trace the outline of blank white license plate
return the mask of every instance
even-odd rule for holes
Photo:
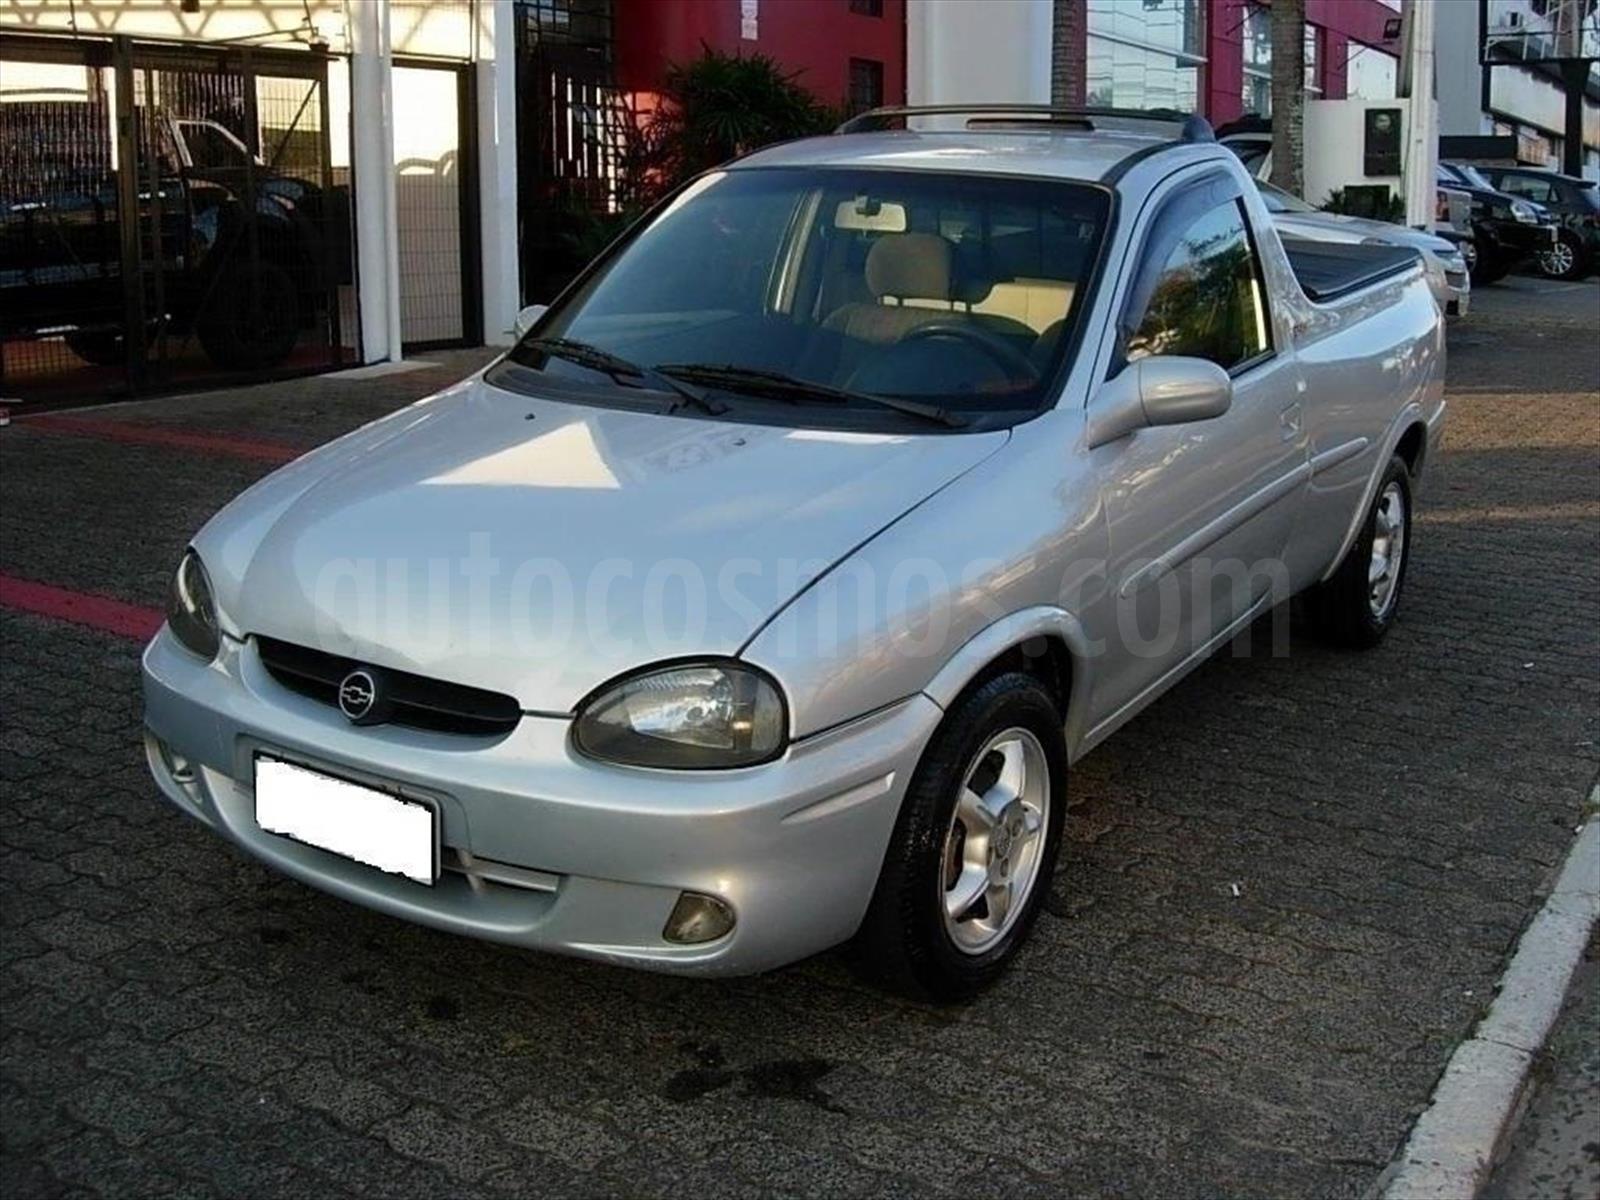
[[[433,807],[263,755],[255,757],[255,812],[258,825],[265,831],[278,834],[431,886],[437,878],[436,812]]]

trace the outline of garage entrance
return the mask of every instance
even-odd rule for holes
[[[73,402],[322,370],[355,360],[353,299],[341,315],[340,291],[351,283],[348,184],[334,177],[329,146],[328,57],[311,53],[143,44],[120,38],[94,41],[0,36],[0,395],[32,402]]]
[[[401,340],[406,352],[479,344],[481,337],[475,126],[469,118],[475,111],[472,69],[418,60],[396,59],[393,69],[394,144]]]

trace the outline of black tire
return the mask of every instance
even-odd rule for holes
[[[946,1002],[969,998],[995,980],[1016,956],[1049,890],[1062,836],[1066,807],[1066,753],[1061,718],[1049,692],[1033,677],[1017,672],[997,675],[968,692],[952,706],[923,753],[903,803],[867,915],[852,947],[859,966],[878,982],[908,995]],[[1014,729],[1028,732],[1042,753],[1047,776],[1040,786],[1049,803],[1039,823],[1042,840],[1027,891],[1009,924],[995,931],[999,939],[980,952],[960,949],[946,926],[947,852],[958,843],[951,833],[958,797],[987,742]]]
[[[69,349],[78,357],[91,364],[101,366],[122,366],[126,359],[126,349],[122,333],[102,330],[83,330],[79,329],[66,334],[64,339]]]
[[[1497,252],[1480,250],[1475,265],[1468,271],[1474,288],[1493,284],[1504,278],[1510,271],[1511,263],[1509,259]]]
[[[1579,238],[1568,229],[1560,229],[1557,234],[1558,252],[1553,254],[1541,254],[1537,260],[1541,273],[1550,278],[1566,281],[1573,281],[1583,278],[1587,271],[1583,245]]]
[[[214,364],[227,369],[253,370],[269,367],[283,361],[293,349],[299,333],[299,299],[293,279],[283,268],[266,261],[253,266],[237,266],[226,269],[216,280],[197,319],[196,330],[201,345]]]
[[[1363,649],[1377,645],[1391,627],[1398,612],[1414,538],[1415,525],[1410,472],[1404,460],[1397,456],[1391,458],[1360,532],[1335,574],[1306,593],[1305,612],[1314,630],[1327,641],[1346,648]],[[1379,536],[1380,512],[1393,512],[1389,496],[1397,492],[1403,507],[1398,565],[1390,563],[1391,582],[1381,607],[1375,607],[1374,588],[1370,575],[1374,560],[1374,544]]]

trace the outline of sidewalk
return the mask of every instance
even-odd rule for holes
[[[1600,931],[1596,932],[1570,989],[1560,1022],[1536,1071],[1537,1085],[1507,1154],[1483,1194],[1482,1200],[1591,1200],[1600,1195]]]

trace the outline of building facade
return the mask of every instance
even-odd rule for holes
[[[1051,102],[1136,109],[1164,108],[1201,113],[1219,125],[1247,114],[1267,115],[1270,108],[1270,7],[1261,0],[910,0],[907,16],[908,90],[912,102]],[[1392,99],[1398,78],[1398,46],[1387,27],[1399,16],[1400,0],[1307,0],[1306,85],[1313,96]]]
[[[1199,111],[1217,125],[1248,115],[1270,116],[1272,66],[1269,5],[1255,0],[1056,0],[1070,12],[1078,12],[1081,25],[1069,44],[1082,47],[1083,73],[1075,85],[1086,103],[1099,106]],[[1395,41],[1385,37],[1387,24],[1398,15],[1399,0],[1306,0],[1305,87],[1314,98],[1393,98],[1398,72]]]
[[[824,103],[852,110],[905,101],[906,0],[613,0],[617,83],[627,92],[645,96],[659,87],[667,66],[692,60],[706,48],[729,54],[757,53],[769,56]]]
[[[1554,54],[1562,10],[1547,0],[1489,0],[1484,4],[1451,4],[1441,15],[1436,30],[1441,135],[1448,138],[1498,137],[1514,158],[1523,165],[1561,169],[1565,146],[1565,90],[1559,65],[1529,59]],[[1591,65],[1583,99],[1584,175],[1600,179],[1600,68]],[[1600,29],[1592,9],[1582,12],[1586,26],[1573,49],[1600,56]]]

